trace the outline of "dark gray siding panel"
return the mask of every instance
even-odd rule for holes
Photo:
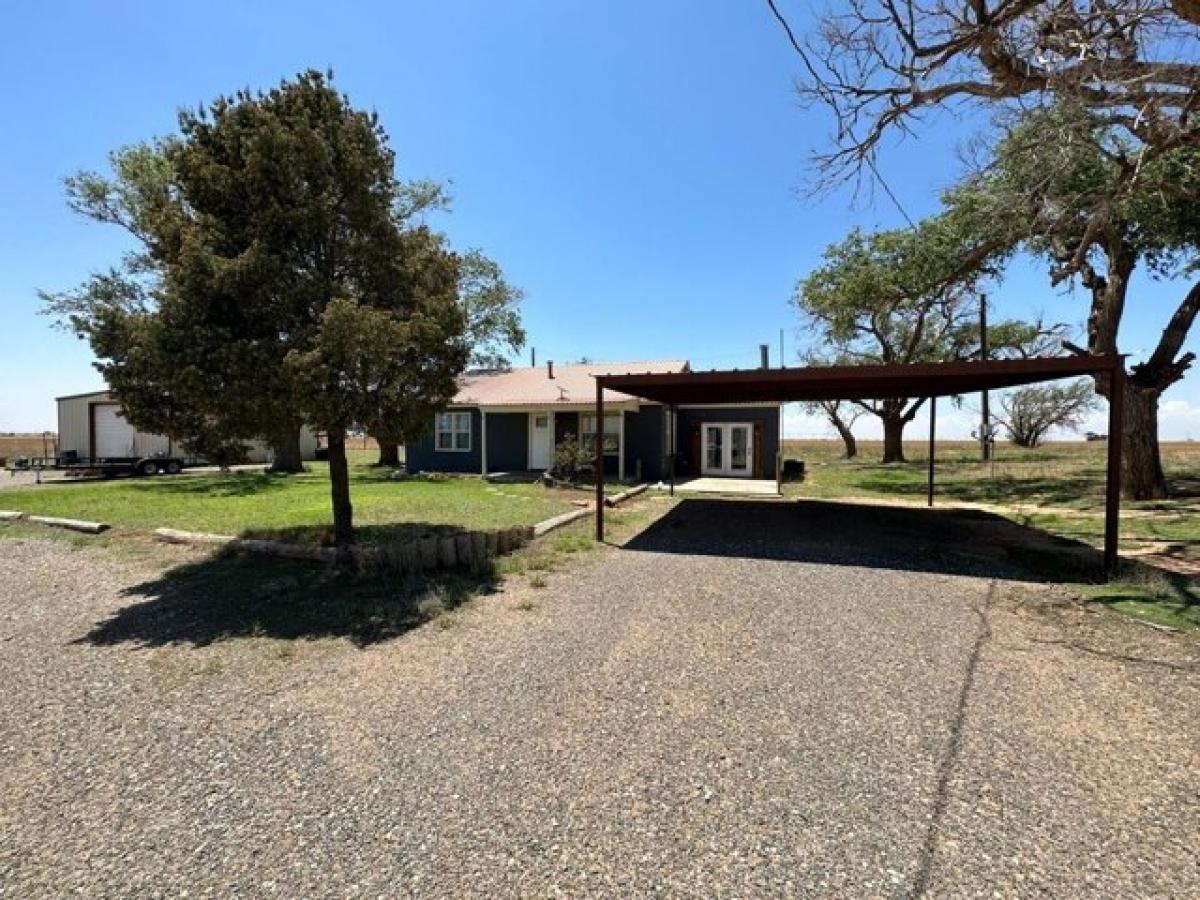
[[[524,471],[528,463],[528,413],[489,413],[487,417],[488,429],[488,472]]]
[[[655,482],[665,477],[663,469],[663,458],[665,443],[663,428],[665,420],[664,407],[656,405],[641,406],[637,413],[628,413],[625,421],[626,437],[626,473],[629,478],[636,477],[639,459],[641,466],[642,481]]]
[[[472,409],[472,440],[470,452],[449,452],[436,450],[431,421],[431,433],[420,441],[406,445],[406,466],[409,472],[415,473],[424,471],[480,473],[481,469],[480,438],[479,425],[481,416],[478,409]]]
[[[778,407],[746,407],[742,408],[678,409],[677,450],[679,457],[679,473],[699,474],[699,460],[692,459],[693,434],[705,422],[748,422],[762,425],[761,463],[762,469],[760,477],[771,479],[775,477],[776,456],[780,447],[779,440],[780,411]]]

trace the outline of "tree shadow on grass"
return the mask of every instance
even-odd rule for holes
[[[234,497],[264,494],[288,488],[291,475],[256,472],[234,472],[226,475],[196,476],[168,479],[152,479],[132,480],[127,483],[129,487],[148,494],[168,495],[192,498],[199,497]]]
[[[166,571],[156,578],[127,588],[122,594],[131,602],[97,625],[76,642],[98,645],[136,644],[147,648],[182,643],[200,647],[224,640],[263,637],[291,640],[341,637],[361,647],[395,638],[480,594],[496,590],[500,578],[493,567],[479,573],[454,571],[424,575],[362,574],[341,571],[331,566],[227,550]]]

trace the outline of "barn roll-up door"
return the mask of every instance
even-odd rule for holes
[[[135,429],[121,414],[120,406],[116,404],[94,404],[92,408],[93,422],[93,436],[94,446],[92,455],[97,458],[130,457],[134,455]]]

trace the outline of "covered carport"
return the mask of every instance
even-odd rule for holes
[[[928,398],[931,403],[929,473],[930,503],[933,495],[936,401],[938,397],[956,396],[1081,376],[1096,376],[1110,380],[1105,506],[1104,567],[1110,574],[1116,570],[1119,522],[1124,361],[1120,355],[1064,357],[883,365],[811,367],[693,372],[610,374],[596,377],[596,421],[603,421],[605,388],[675,408],[681,404],[817,401],[822,400],[880,400],[890,398]],[[604,540],[604,503],[602,479],[596,480],[596,539]],[[598,467],[603,461],[602,435],[597,435],[595,451]]]

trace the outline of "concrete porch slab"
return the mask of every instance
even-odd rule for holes
[[[676,483],[675,489],[677,493],[717,494],[747,496],[780,497],[775,480],[713,477],[696,477]]]

